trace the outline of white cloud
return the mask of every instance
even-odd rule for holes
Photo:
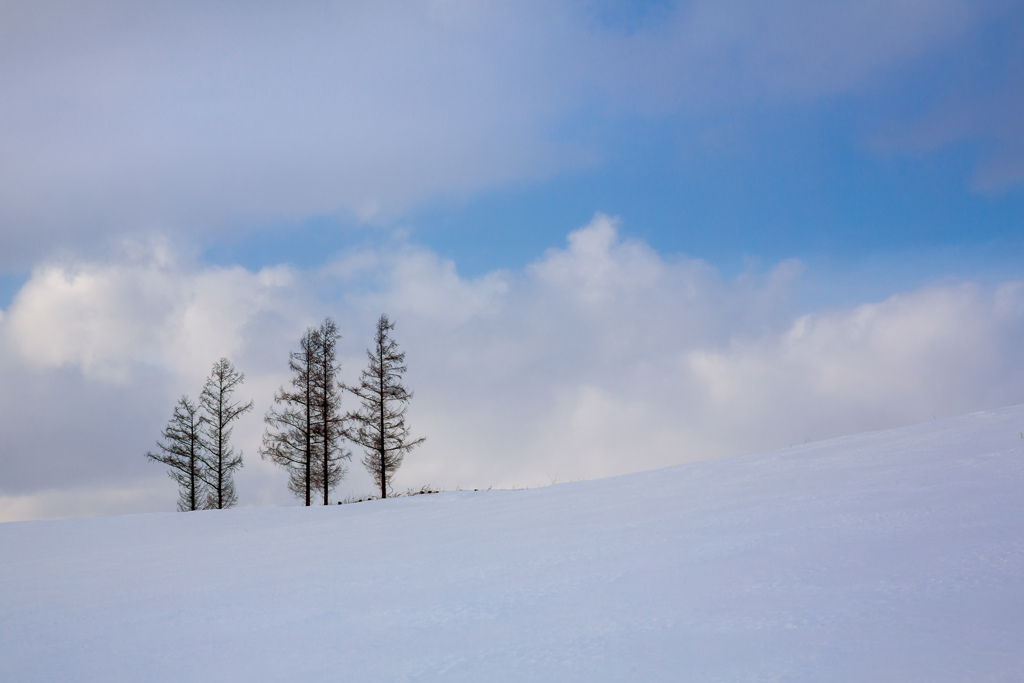
[[[944,416],[1019,400],[1022,370],[1016,365],[1012,348],[1020,339],[1024,297],[1020,283],[1008,283],[990,291],[970,284],[920,290],[844,311],[801,316],[785,333],[754,340],[736,340],[725,349],[699,349],[688,353],[687,361],[716,410],[733,413],[741,420],[757,420],[766,433],[782,439],[786,429],[801,428],[815,438],[860,428],[867,420],[883,426],[923,420],[936,413]]]
[[[293,292],[293,274],[285,267],[267,268],[253,274],[240,267],[204,269],[184,268],[164,245],[153,245],[125,261],[111,264],[47,265],[37,267],[10,305],[5,327],[22,359],[38,367],[79,366],[85,375],[128,381],[132,366],[148,362],[178,373],[193,374],[197,364],[207,366],[209,358],[237,353],[243,342],[244,325],[259,311],[286,307],[281,294]],[[139,252],[139,245],[127,251]]]
[[[44,510],[24,498],[38,491],[83,488],[78,468],[62,476],[66,463],[95,463],[101,472],[88,475],[96,487],[122,470],[133,473],[119,491],[161,474],[141,462],[180,391],[196,392],[213,359],[227,352],[246,373],[245,395],[256,398],[257,408],[235,432],[249,462],[239,485],[244,505],[288,502],[280,473],[255,457],[263,415],[275,387],[286,380],[286,357],[304,328],[326,314],[336,316],[343,333],[344,380],[353,381],[362,367],[375,318],[384,310],[397,321],[396,337],[408,356],[408,384],[416,393],[409,415],[413,431],[429,441],[408,457],[395,486],[512,486],[602,476],[907,423],[1016,402],[1024,385],[1017,350],[1024,341],[1024,283],[1008,283],[992,288],[969,284],[928,288],[845,309],[796,314],[789,291],[801,288],[799,263],[783,261],[770,272],[725,281],[702,260],[662,256],[643,243],[619,237],[614,220],[600,216],[524,270],[462,279],[452,263],[416,246],[343,254],[319,272],[202,268],[154,247],[146,258],[38,269],[16,298],[2,328],[4,380],[43,386],[40,396],[73,395],[93,402],[81,417],[40,402],[3,416],[0,429],[11,450],[0,465],[0,481],[23,483],[6,489],[9,510]],[[76,449],[60,449],[75,428],[39,454],[37,440],[26,436],[55,421],[99,435],[75,441]],[[371,489],[357,459],[342,495]],[[142,417],[125,430],[122,412],[131,403]],[[153,498],[153,508],[172,506],[171,498]],[[32,467],[54,474],[37,478]]]

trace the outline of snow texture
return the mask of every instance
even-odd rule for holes
[[[456,492],[330,507],[210,511],[0,524],[0,681],[405,681],[428,680],[481,681],[1022,681],[1024,672],[1024,408],[1011,407],[910,427],[607,479],[518,491]]]

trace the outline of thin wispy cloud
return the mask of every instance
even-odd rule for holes
[[[0,219],[5,224],[0,267],[25,269],[57,245],[78,248],[110,235],[170,232],[197,237],[252,224],[343,214],[357,221],[388,221],[434,197],[462,196],[514,182],[536,181],[597,163],[605,152],[602,140],[573,133],[571,124],[583,115],[607,129],[623,116],[655,117],[683,113],[698,120],[761,102],[781,106],[870,89],[887,79],[898,79],[928,54],[943,54],[979,22],[991,20],[1000,5],[946,0],[939,2],[698,2],[670,4],[626,30],[605,7],[570,2],[485,3],[467,2],[351,2],[293,6],[184,3],[158,9],[121,2],[6,4],[1,12],[0,83],[5,94],[0,120]],[[1006,145],[1001,168],[1016,162],[1016,146]]]

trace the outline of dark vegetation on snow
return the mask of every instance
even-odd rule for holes
[[[318,328],[309,327],[299,342],[299,350],[290,352],[288,363],[292,376],[288,387],[280,387],[264,419],[267,426],[258,454],[288,471],[288,488],[308,506],[313,505],[314,493],[324,506],[330,504],[330,492],[344,479],[352,452],[346,448],[347,442],[363,449],[362,464],[372,476],[378,492],[364,497],[348,497],[338,504],[440,492],[429,486],[397,493],[390,491],[391,480],[409,452],[424,442],[425,437],[413,438],[406,422],[406,411],[413,394],[404,386],[405,356],[392,336],[395,324],[383,313],[377,323],[373,346],[367,350],[367,365],[353,387],[338,380],[342,365],[337,356],[337,341],[342,337],[334,321],[328,316]],[[253,408],[253,400],[244,403],[231,398],[245,378],[226,357],[216,362],[197,402],[186,396],[180,397],[155,451],[146,456],[169,467],[168,474],[179,484],[179,511],[232,508],[238,499],[232,474],[243,465],[242,453],[230,445],[233,421]],[[342,414],[341,399],[346,391],[359,399],[359,408]]]

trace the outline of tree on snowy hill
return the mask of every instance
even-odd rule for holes
[[[267,426],[259,453],[263,459],[268,459],[287,470],[289,475],[288,488],[299,497],[304,499],[306,507],[311,504],[313,448],[315,438],[314,405],[317,401],[314,375],[318,364],[319,341],[317,331],[310,327],[300,341],[300,349],[289,353],[289,368],[293,373],[290,392],[281,387],[274,396],[275,405],[269,409],[264,419]]]
[[[348,413],[346,417],[353,425],[346,433],[347,438],[365,448],[365,455],[362,461],[380,489],[381,498],[386,498],[388,484],[407,453],[423,442],[424,438],[410,440],[409,430],[405,423],[405,412],[412,395],[401,383],[402,374],[408,369],[403,365],[405,354],[397,351],[397,343],[389,336],[395,324],[383,313],[378,322],[373,349],[367,349],[369,365],[361,374],[359,386],[344,388],[362,400],[358,411]]]
[[[157,441],[159,453],[148,452],[146,457],[170,466],[168,474],[178,482],[180,491],[178,509],[182,511],[192,511],[204,506],[206,489],[203,480],[202,442],[203,418],[197,405],[186,396],[182,396],[175,407],[172,417],[162,434],[164,441]]]
[[[209,487],[206,507],[213,509],[229,508],[237,504],[237,493],[234,486],[233,473],[243,465],[242,454],[228,445],[232,431],[231,423],[253,407],[253,401],[246,403],[232,402],[231,397],[235,390],[244,380],[244,374],[236,370],[227,358],[222,358],[214,364],[200,397],[200,403],[205,413],[204,457],[204,481]]]
[[[327,317],[319,329],[309,328],[300,341],[300,349],[289,354],[289,368],[293,373],[290,390],[279,389],[274,398],[276,406],[270,408],[265,418],[267,427],[259,455],[286,469],[289,474],[289,489],[310,506],[313,492],[322,492],[325,506],[328,502],[329,492],[346,473],[340,461],[351,456],[341,446],[342,424],[337,376],[340,366],[337,360],[336,345],[339,335],[334,321]]]
[[[345,417],[341,413],[341,386],[337,379],[341,366],[337,356],[337,342],[341,336],[333,319],[326,317],[317,333],[319,347],[316,366],[313,378],[316,390],[315,412],[318,443],[317,457],[313,458],[312,488],[323,495],[323,505],[329,505],[329,491],[344,478],[347,471],[341,461],[351,459],[351,452],[343,447]]]

